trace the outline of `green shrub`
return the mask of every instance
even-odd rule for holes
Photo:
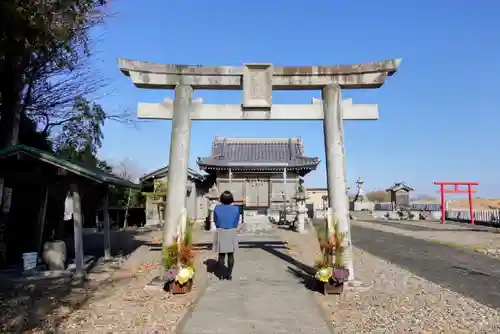
[[[164,248],[163,253],[163,266],[165,269],[169,269],[174,268],[177,266],[178,252],[178,247],[176,243]]]

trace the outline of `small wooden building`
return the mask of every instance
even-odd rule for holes
[[[51,153],[23,145],[16,145],[0,151],[0,267],[9,267],[21,264],[21,255],[26,252],[35,252],[40,253],[44,242],[54,240],[68,240],[71,245],[67,246],[68,254],[76,256],[76,274],[82,274],[83,266],[83,229],[86,217],[90,225],[95,226],[96,209],[102,206],[107,214],[107,189],[108,185],[130,188],[138,188],[138,185],[95,168],[90,168],[62,159]],[[105,224],[104,251],[106,257],[110,257],[109,224]],[[66,207],[69,202],[71,207],[69,212]]]
[[[391,204],[391,208],[394,212],[402,207],[406,207],[410,206],[410,192],[415,190],[403,182],[394,182],[396,183],[385,191],[390,192]]]
[[[188,169],[188,174],[186,198],[186,210],[189,218],[198,221],[205,220],[208,214],[208,201],[205,196],[210,185],[206,180],[205,176],[191,169]],[[164,204],[166,201],[166,194],[160,198],[154,198],[150,196],[146,196],[146,225],[155,225],[163,223],[164,209]],[[141,187],[143,192],[154,192],[154,185],[156,181],[164,182],[167,191],[168,187],[167,182],[168,170],[167,166],[147,174],[140,178]]]
[[[253,211],[260,214],[269,214],[268,210],[282,211],[284,200],[291,202],[298,189],[299,179],[318,167],[319,157],[306,157],[302,138],[240,138],[214,137],[211,155],[207,157],[200,157],[197,162],[201,170],[207,172],[211,178],[216,180],[219,193],[228,190],[232,192],[236,203],[244,206],[246,212]]]

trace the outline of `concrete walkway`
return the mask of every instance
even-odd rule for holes
[[[279,333],[309,333],[328,334],[330,331],[312,294],[288,268],[296,269],[293,265],[273,255],[286,252],[282,243],[277,235],[271,233],[255,235],[244,235],[240,237],[240,248],[235,256],[235,266],[233,274],[233,281],[220,281],[211,275],[207,289],[183,329],[182,334],[202,334],[215,333],[240,334],[260,333],[264,334]]]

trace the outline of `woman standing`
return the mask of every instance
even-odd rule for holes
[[[233,205],[234,199],[232,193],[228,191],[224,191],[220,197],[220,204],[217,205],[214,210],[214,219],[216,227],[216,231],[214,239],[214,251],[218,253],[218,268],[223,271],[226,254],[227,256],[227,267],[228,269],[226,274],[219,275],[219,279],[232,279],[232,272],[234,265],[234,253],[238,246],[237,233],[240,220],[240,206]]]

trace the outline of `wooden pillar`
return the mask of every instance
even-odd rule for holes
[[[104,240],[104,259],[106,260],[110,260],[111,258],[111,251],[110,228],[109,205],[109,188],[107,185],[105,188],[105,192],[103,200],[102,211],[103,209],[104,230],[103,234]]]
[[[445,191],[444,186],[442,183],[440,186],[441,210],[441,214],[442,212],[441,220],[441,224],[443,224],[445,223],[446,215],[445,196]]]
[[[3,209],[2,211],[3,205],[3,199],[4,179],[0,177],[0,263],[6,260],[7,256],[7,252],[5,240],[4,238],[6,237],[5,233],[6,227],[5,228],[5,223],[2,219]]]
[[[2,206],[3,201],[2,203],[3,195],[4,183],[4,179],[2,178],[0,178],[0,210]]]
[[[128,197],[125,211],[124,216],[124,228],[127,228],[128,226],[128,216],[129,208],[131,200],[131,188],[129,188],[128,195]]]
[[[472,190],[472,185],[470,184],[468,184],[468,191],[467,189],[468,195],[469,204],[470,220],[470,224],[475,224],[474,218],[475,220],[474,213],[473,205]]]
[[[73,213],[74,235],[75,261],[76,270],[75,273],[75,277],[84,277],[84,264],[83,241],[83,233],[81,205],[81,200],[78,185],[76,181],[72,181],[70,188],[71,189],[73,204]]]
[[[38,253],[41,253],[43,248],[43,237],[45,225],[46,217],[46,211],[48,199],[49,188],[48,184],[45,189],[44,196],[40,204],[40,208],[38,217],[39,235],[38,250],[37,248]]]

